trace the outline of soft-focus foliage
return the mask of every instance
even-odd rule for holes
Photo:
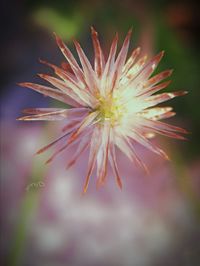
[[[200,58],[199,47],[199,14],[198,1],[192,0],[188,1],[166,0],[141,1],[127,0],[122,1],[74,0],[29,0],[25,1],[4,1],[0,10],[2,22],[1,59],[1,90],[2,94],[1,111],[1,157],[2,239],[1,252],[3,256],[2,265],[44,266],[85,265],[103,265],[178,266],[200,266],[199,255],[200,171],[199,137],[200,133],[199,88],[200,84],[199,65]],[[16,83],[28,80],[33,83],[38,83],[38,77],[32,77],[34,73],[44,73],[47,68],[38,63],[38,56],[59,66],[63,65],[63,58],[59,52],[52,35],[53,31],[58,32],[75,55],[76,53],[68,39],[74,38],[79,39],[91,62],[93,57],[92,47],[89,37],[89,28],[91,24],[98,29],[103,50],[107,57],[113,32],[119,31],[121,41],[129,28],[134,26],[133,46],[143,46],[143,52],[151,57],[163,49],[167,54],[160,63],[158,71],[174,68],[173,83],[168,86],[167,91],[186,90],[190,92],[186,97],[176,98],[170,103],[178,114],[168,123],[175,123],[190,131],[188,143],[160,137],[152,140],[154,144],[162,146],[173,162],[164,161],[149,151],[137,146],[138,153],[148,166],[151,176],[146,176],[120,153],[117,150],[118,164],[124,179],[124,189],[120,192],[115,186],[110,169],[108,171],[107,185],[95,191],[95,175],[92,179],[87,194],[80,198],[88,153],[83,153],[84,160],[79,160],[76,166],[67,172],[63,167],[72,156],[76,147],[70,149],[48,167],[44,167],[44,161],[50,154],[39,157],[34,156],[35,152],[58,134],[64,125],[53,122],[44,126],[44,122],[16,122],[21,110],[30,107],[58,107],[58,103],[29,90],[18,87]],[[58,108],[66,108],[61,103]]]

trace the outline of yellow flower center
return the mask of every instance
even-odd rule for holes
[[[113,125],[117,122],[118,122],[122,115],[122,109],[117,98],[112,96],[113,95],[109,95],[105,98],[101,96],[97,99],[99,100],[99,105],[96,109],[100,112],[99,113],[98,119],[100,119],[100,122],[104,122],[105,120],[109,120],[111,124],[112,125]]]

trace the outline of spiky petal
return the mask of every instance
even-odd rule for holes
[[[69,109],[49,108],[29,108],[22,111],[27,115],[18,119],[25,121],[46,120],[67,121],[62,130],[64,134],[54,141],[39,150],[37,154],[42,153],[58,143],[62,140],[64,144],[56,150],[53,154],[46,162],[49,163],[62,152],[70,146],[78,142],[78,147],[76,152],[68,163],[67,168],[71,167],[85,150],[89,149],[89,155],[88,168],[83,192],[87,191],[90,179],[96,164],[97,183],[97,187],[103,185],[106,179],[108,163],[109,162],[113,171],[118,187],[122,189],[122,182],[119,172],[116,155],[116,146],[132,161],[134,161],[147,172],[148,171],[144,163],[137,155],[135,149],[135,142],[137,142],[153,152],[168,160],[168,156],[163,150],[151,143],[149,139],[156,134],[159,134],[178,139],[186,139],[180,134],[186,134],[187,130],[159,121],[175,115],[171,107],[154,107],[158,104],[182,95],[186,95],[186,92],[169,92],[153,95],[168,86],[170,81],[161,82],[172,74],[172,70],[166,70],[152,77],[152,74],[162,58],[165,52],[161,52],[148,61],[146,56],[139,58],[140,48],[134,49],[127,60],[128,49],[131,35],[131,29],[128,33],[118,54],[117,53],[118,33],[114,37],[107,60],[106,61],[99,41],[97,32],[91,26],[91,33],[94,50],[94,68],[90,63],[79,43],[75,40],[74,43],[80,60],[81,68],[69,49],[60,38],[56,35],[56,41],[67,62],[62,64],[61,68],[42,60],[40,62],[52,68],[57,77],[44,74],[39,74],[40,77],[50,83],[52,87],[26,82],[18,85],[29,88],[73,107]]]

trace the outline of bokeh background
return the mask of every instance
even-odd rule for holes
[[[200,57],[198,36],[200,29],[198,1],[171,1],[163,0],[145,1],[123,0],[107,1],[87,0],[83,1],[63,0],[52,1],[38,0],[2,1],[1,16],[1,92],[1,251],[2,265],[59,266],[65,265],[84,266],[122,266],[195,266],[200,265],[200,182],[200,111],[199,107],[200,91],[200,80],[199,65]],[[106,186],[96,192],[94,174],[88,192],[85,196],[81,196],[87,161],[87,152],[73,169],[66,171],[65,166],[73,151],[73,147],[61,156],[49,167],[43,165],[49,153],[36,158],[33,154],[42,146],[49,142],[59,134],[61,125],[57,123],[24,123],[15,120],[20,116],[20,110],[29,107],[37,107],[60,106],[61,104],[30,90],[17,86],[17,82],[39,81],[35,73],[46,73],[50,70],[39,64],[38,57],[60,65],[65,60],[57,47],[52,33],[57,32],[75,53],[71,40],[75,38],[80,41],[89,58],[93,58],[90,30],[92,24],[99,33],[102,45],[106,55],[114,34],[118,30],[121,43],[129,28],[133,27],[132,47],[142,46],[143,52],[151,56],[164,49],[166,54],[159,66],[158,71],[170,68],[174,69],[172,84],[166,89],[170,91],[185,89],[190,93],[183,97],[177,98],[170,102],[178,115],[171,119],[170,123],[179,125],[189,130],[188,141],[184,142],[158,137],[154,141],[167,150],[172,162],[166,162],[139,146],[137,148],[150,170],[150,176],[146,176],[119,153],[119,165],[125,186],[121,192],[116,187],[110,173]]]

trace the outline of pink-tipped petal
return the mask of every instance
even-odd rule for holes
[[[53,156],[45,163],[50,163],[56,156],[67,148],[72,144],[76,143],[78,141],[81,134],[81,133],[85,134],[89,134],[90,130],[89,124],[90,125],[91,125],[97,114],[91,113],[93,114],[88,115],[79,126],[78,129],[73,130],[73,132],[67,141],[67,143],[53,154]],[[75,126],[76,128],[76,125]]]
[[[115,57],[117,49],[118,38],[118,34],[116,34],[113,40],[110,50],[109,54],[105,67],[102,77],[101,81],[102,89],[102,93],[104,93],[110,88],[111,80],[112,82],[111,72],[113,69],[114,64],[115,60]]]
[[[72,79],[75,82],[77,82],[77,84],[82,84],[79,82],[78,81],[75,75],[70,72],[65,70],[62,68],[60,68],[55,65],[44,60],[39,59],[39,62],[48,66],[53,69],[56,75],[65,81],[66,80],[67,80],[69,76],[71,80]]]
[[[150,108],[142,111],[143,112],[138,113],[139,117],[143,117],[147,119],[158,120],[160,115],[162,115],[171,111],[172,111],[172,107],[152,107],[154,108]]]
[[[146,107],[150,107],[166,101],[174,98],[178,96],[182,96],[187,94],[187,92],[185,91],[179,91],[175,92],[165,93],[155,95],[145,99],[146,101]]]
[[[131,55],[127,62],[126,63],[123,68],[123,75],[126,75],[129,70],[133,65],[134,64],[137,57],[139,56],[141,49],[139,46],[138,48],[137,48],[133,50]]]
[[[67,80],[69,81],[65,81],[65,82],[59,79],[53,77],[46,74],[38,74],[38,76],[39,76],[47,81],[51,84],[65,93],[74,100],[75,100],[84,106],[89,105],[89,106],[91,105],[90,100],[90,96],[84,90],[80,90],[80,88],[78,88],[74,82]]]
[[[22,113],[27,114],[44,114],[54,112],[58,112],[63,110],[65,109],[57,108],[25,108],[27,109],[23,109],[22,112]]]
[[[130,31],[128,32],[121,49],[119,53],[113,68],[113,76],[114,78],[112,83],[111,84],[111,89],[109,90],[113,91],[116,85],[117,87],[118,83],[118,82],[122,73],[122,70],[127,56],[130,40],[132,32],[132,30],[128,30]]]
[[[103,129],[101,130],[101,134],[102,142],[99,151],[101,155],[99,159],[97,156],[97,188],[100,185],[104,184],[107,172],[107,171],[108,153],[110,141],[110,124],[105,122]]]
[[[141,70],[134,79],[134,83],[139,82],[147,80],[154,71],[162,58],[164,54],[164,51],[161,52],[154,57],[148,62],[147,63]]]
[[[81,62],[81,64],[83,68],[85,79],[88,86],[90,92],[95,93],[99,92],[98,91],[96,76],[96,75],[90,63],[82,49],[80,45],[77,41],[74,41],[75,46]]]
[[[63,146],[59,149],[53,153],[53,154],[46,162],[46,164],[48,164],[54,160],[57,155],[58,155],[72,145],[74,145],[78,140],[79,142],[79,138],[77,137],[75,138],[69,138],[64,146]]]
[[[134,140],[142,145],[148,149],[164,158],[164,159],[169,160],[169,158],[167,154],[162,150],[156,146],[154,145],[147,139],[141,134],[135,130],[134,132],[130,132],[130,137],[134,139]]]
[[[69,49],[64,43],[61,39],[60,37],[59,37],[55,34],[57,44],[63,54],[69,63],[72,69],[78,80],[80,80],[83,84],[87,85],[86,84],[85,80],[84,75],[76,60]]]
[[[122,184],[121,177],[120,177],[117,163],[116,158],[115,146],[112,143],[111,146],[109,150],[109,159],[111,166],[113,170],[113,172],[115,176],[116,183],[121,190],[122,188]]]
[[[155,132],[164,136],[165,136],[176,139],[182,140],[186,140],[188,139],[180,135],[173,132],[171,132],[163,130],[154,130]]]
[[[38,154],[42,153],[51,147],[62,139],[69,135],[70,134],[77,129],[77,127],[80,123],[80,121],[75,121],[77,122],[72,121],[70,122],[69,122],[67,126],[64,127],[62,131],[66,133],[65,134],[57,139],[51,143],[45,146],[39,150],[38,150],[36,154]]]
[[[50,148],[56,144],[61,140],[65,138],[71,133],[73,129],[72,130],[68,132],[64,135],[58,138],[49,144],[43,147],[36,152],[37,155],[38,153],[38,155],[46,151]]]
[[[67,110],[65,109],[60,110],[62,111],[56,111],[47,113],[43,113],[27,116],[21,117],[16,120],[27,121],[53,121],[62,120],[67,117]]]
[[[86,117],[84,119],[77,130],[72,134],[69,140],[70,141],[75,139],[80,135],[83,130],[84,132],[84,129],[94,124],[95,123],[94,121],[96,118],[98,114],[97,110],[96,112],[93,112],[91,113]]]
[[[153,126],[158,129],[169,131],[173,131],[178,132],[184,134],[188,134],[188,130],[187,132],[185,129],[175,126],[174,126],[170,124],[165,123],[160,121],[155,121],[148,119],[144,119],[144,122],[145,124],[150,126],[150,124],[153,128]]]
[[[60,65],[63,70],[68,72],[69,73],[73,74],[74,76],[74,73],[69,63],[65,62],[62,62],[61,65]]]
[[[126,85],[126,87],[131,86],[137,85],[142,82],[142,83],[146,82],[146,81],[150,76],[153,72],[157,66],[164,54],[164,52],[162,51],[154,57],[141,68],[140,69],[137,73],[137,74],[132,75],[132,76],[129,80],[129,81]]]
[[[171,80],[164,82],[158,85],[148,88],[142,89],[138,96],[143,96],[148,97],[157,92],[167,87],[171,82]]]
[[[149,175],[149,173],[150,175],[149,170],[146,165],[142,160],[137,154],[134,148],[133,147],[132,145],[133,154],[134,152],[134,157],[133,158],[140,168],[143,169],[144,173],[147,175]]]
[[[154,120],[161,120],[166,119],[172,117],[176,115],[176,113],[174,112],[169,111],[169,112],[164,113],[156,116],[151,119]]]
[[[54,69],[55,73],[61,78],[63,79],[65,85],[69,88],[73,90],[78,97],[79,97],[85,102],[90,104],[92,102],[93,104],[96,103],[96,99],[94,98],[92,94],[89,93],[81,83],[77,81],[76,77],[74,75],[59,68],[54,65],[42,60],[39,61],[49,66]],[[39,75],[42,77],[44,76],[45,78],[44,74],[43,76]],[[55,86],[54,83],[53,85]]]
[[[66,169],[68,169],[73,165],[74,165],[84,151],[86,150],[90,143],[90,141],[87,137],[86,139],[83,139],[81,140],[79,145],[72,158],[68,163]]]
[[[130,140],[128,137],[129,136],[122,135],[121,138],[120,143],[118,140],[116,145],[120,148],[119,149],[131,160],[129,161],[135,161],[137,165],[138,164],[141,169],[143,169],[146,174],[148,174],[149,173],[147,168],[146,166],[140,159],[137,155],[135,151],[135,149]]]
[[[18,85],[22,87],[29,88],[46,96],[48,96],[52,98],[65,103],[69,105],[77,107],[81,105],[75,100],[74,100],[70,97],[64,93],[58,90],[50,88],[50,87],[45,86],[38,84],[25,82],[23,83],[19,83]]]
[[[170,75],[171,77],[171,75],[173,71],[171,68],[170,70],[166,70],[154,76],[147,81],[145,85],[147,86],[145,87],[149,87],[149,86],[151,87],[156,84],[163,80],[164,79],[168,78]]]
[[[124,141],[126,142],[127,147],[129,147],[131,151],[132,155],[130,156],[132,156],[132,160],[136,162],[136,164],[146,173],[144,174],[149,174],[149,171],[144,162],[140,159],[135,150],[134,146],[131,142],[131,139],[127,137],[124,137]]]
[[[105,60],[100,44],[98,37],[98,33],[95,31],[93,27],[91,27],[91,32],[93,44],[94,49],[95,57],[94,63],[95,71],[98,77],[101,77],[102,74],[105,66]]]
[[[50,163],[54,160],[56,156],[66,149],[68,148],[71,143],[68,143],[67,141],[67,143],[55,152],[45,163],[45,164],[49,164]]]
[[[125,89],[129,89],[133,84],[132,84],[134,80],[141,72],[147,60],[147,55],[145,55],[137,61],[127,72],[127,73],[123,75],[121,80],[120,81],[120,89],[125,90]]]
[[[97,153],[99,149],[101,140],[99,135],[99,131],[98,127],[95,127],[91,140],[90,151],[88,165],[88,170],[87,175],[85,181],[83,192],[83,193],[87,193],[86,192],[88,188],[89,180],[95,165],[96,161]]]
[[[122,69],[126,59],[128,51],[130,40],[132,32],[132,30],[131,28],[128,32],[124,41],[121,49],[116,60],[115,64],[115,68],[119,69],[118,68],[118,67]]]
[[[130,145],[129,145],[124,137],[125,136],[119,136],[115,135],[114,141],[115,139],[115,144],[121,151],[121,152],[125,154],[130,161],[132,161],[133,157],[133,153],[130,147]]]
[[[70,123],[66,125],[62,128],[62,132],[65,132],[71,128],[72,128],[79,125],[81,122],[78,118],[77,122],[75,119],[75,121],[71,121]]]

